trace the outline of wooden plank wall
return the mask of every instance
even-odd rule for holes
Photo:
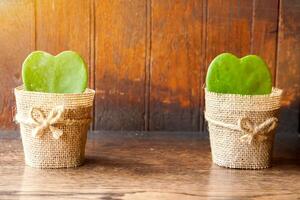
[[[13,123],[14,107],[14,103],[13,88],[16,86],[21,84],[21,69],[20,65],[29,52],[33,51],[35,48],[35,26],[34,5],[31,0],[22,1],[12,0],[0,1],[0,25],[1,29],[0,34],[0,129],[5,130],[15,129],[15,124]]]
[[[21,64],[27,54],[36,49],[48,51],[53,54],[69,49],[77,51],[83,56],[89,65],[90,87],[96,89],[93,129],[98,130],[149,130],[172,131],[197,131],[205,129],[203,114],[204,102],[203,85],[208,64],[216,55],[226,51],[241,56],[251,53],[260,55],[266,60],[271,69],[275,85],[285,90],[281,124],[282,130],[294,132],[299,128],[300,88],[300,1],[295,0],[142,0],[4,0],[0,2],[0,78],[1,82],[0,93],[0,130],[11,130],[16,128],[12,120],[14,113],[14,105],[13,88],[21,83]]]
[[[146,0],[133,0],[129,1],[111,0],[102,0],[100,1],[95,1],[95,86],[97,91],[95,109],[95,129],[118,130],[143,130],[144,126],[145,92],[145,77],[146,41],[146,24],[147,20],[146,11]]]
[[[300,115],[299,111],[300,107],[300,1],[296,0],[282,0],[280,3],[279,28],[278,39],[277,60],[276,85],[281,88],[285,88],[285,96],[283,102],[285,109],[282,110],[282,118],[285,119],[282,123],[284,130],[289,131],[296,131],[298,126],[298,132],[300,132],[300,121],[299,123]],[[297,119],[298,117],[298,122],[293,119]]]

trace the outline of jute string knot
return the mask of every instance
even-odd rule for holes
[[[273,117],[267,119],[263,122],[259,124],[257,124],[251,121],[249,117],[244,117],[238,120],[238,125],[229,124],[224,122],[218,121],[212,119],[206,115],[205,116],[206,120],[216,125],[220,126],[234,130],[245,132],[246,134],[240,137],[241,142],[246,142],[251,145],[253,141],[256,140],[259,142],[261,142],[267,139],[268,138],[266,134],[271,132],[272,130],[276,128],[278,120],[277,118]]]
[[[63,131],[53,126],[55,124],[60,120],[62,115],[64,111],[64,106],[56,106],[48,113],[47,117],[46,117],[41,109],[37,108],[34,107],[30,109],[30,113],[29,118],[30,116],[30,121],[27,121],[22,118],[17,114],[16,117],[16,121],[20,122],[21,123],[27,124],[34,127],[32,131],[32,136],[36,138],[40,138],[44,135],[45,129],[49,128],[52,134],[53,138],[58,139],[63,135]]]
[[[267,138],[268,137],[264,134],[271,132],[277,125],[278,119],[274,117],[269,118],[264,121],[264,122],[260,124],[256,124],[252,122],[249,118],[246,117],[239,120],[239,126],[242,131],[243,131],[247,133],[240,138],[240,139],[250,144],[252,143],[253,139],[255,139],[260,142],[266,140]]]

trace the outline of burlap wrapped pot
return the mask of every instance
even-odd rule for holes
[[[15,119],[20,125],[21,134],[25,157],[26,164],[32,167],[41,168],[60,168],[80,166],[84,161],[85,148],[87,133],[91,119],[91,112],[92,110],[95,91],[87,88],[84,93],[78,94],[66,94],[48,93],[25,91],[22,86],[15,88],[15,92],[17,112]]]
[[[276,127],[278,123],[278,119],[282,90],[273,87],[271,95],[247,95],[225,94],[210,92],[205,89],[205,117],[208,122],[211,149],[212,153],[212,159],[214,163],[220,166],[231,168],[250,169],[260,169],[270,167],[271,163],[274,137]]]

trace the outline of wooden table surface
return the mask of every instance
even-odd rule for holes
[[[263,170],[234,170],[222,168],[212,164],[208,138],[197,133],[125,132],[98,132],[91,133],[87,144],[86,155],[87,159],[84,166],[74,169],[41,170],[24,166],[24,162],[21,141],[17,133],[2,133],[0,139],[0,199],[103,199],[108,200],[139,199],[143,200],[152,199],[170,199],[174,200],[193,199],[300,199],[300,140],[295,133],[288,137],[277,136],[274,157],[274,164],[272,168]]]

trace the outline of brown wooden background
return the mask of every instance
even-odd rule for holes
[[[97,130],[131,130],[196,131],[203,130],[205,126],[202,112],[204,105],[203,85],[208,64],[218,54],[226,51],[241,56],[252,53],[262,56],[271,68],[275,85],[285,90],[282,124],[282,129],[296,132],[299,126],[300,70],[300,0],[93,0],[0,0],[0,100],[0,130],[12,130],[17,128],[12,121],[14,101],[13,88],[21,83],[21,63],[32,50],[44,50],[54,54],[64,50],[74,50],[79,52],[89,64],[90,86],[96,89],[96,95],[93,128]]]

